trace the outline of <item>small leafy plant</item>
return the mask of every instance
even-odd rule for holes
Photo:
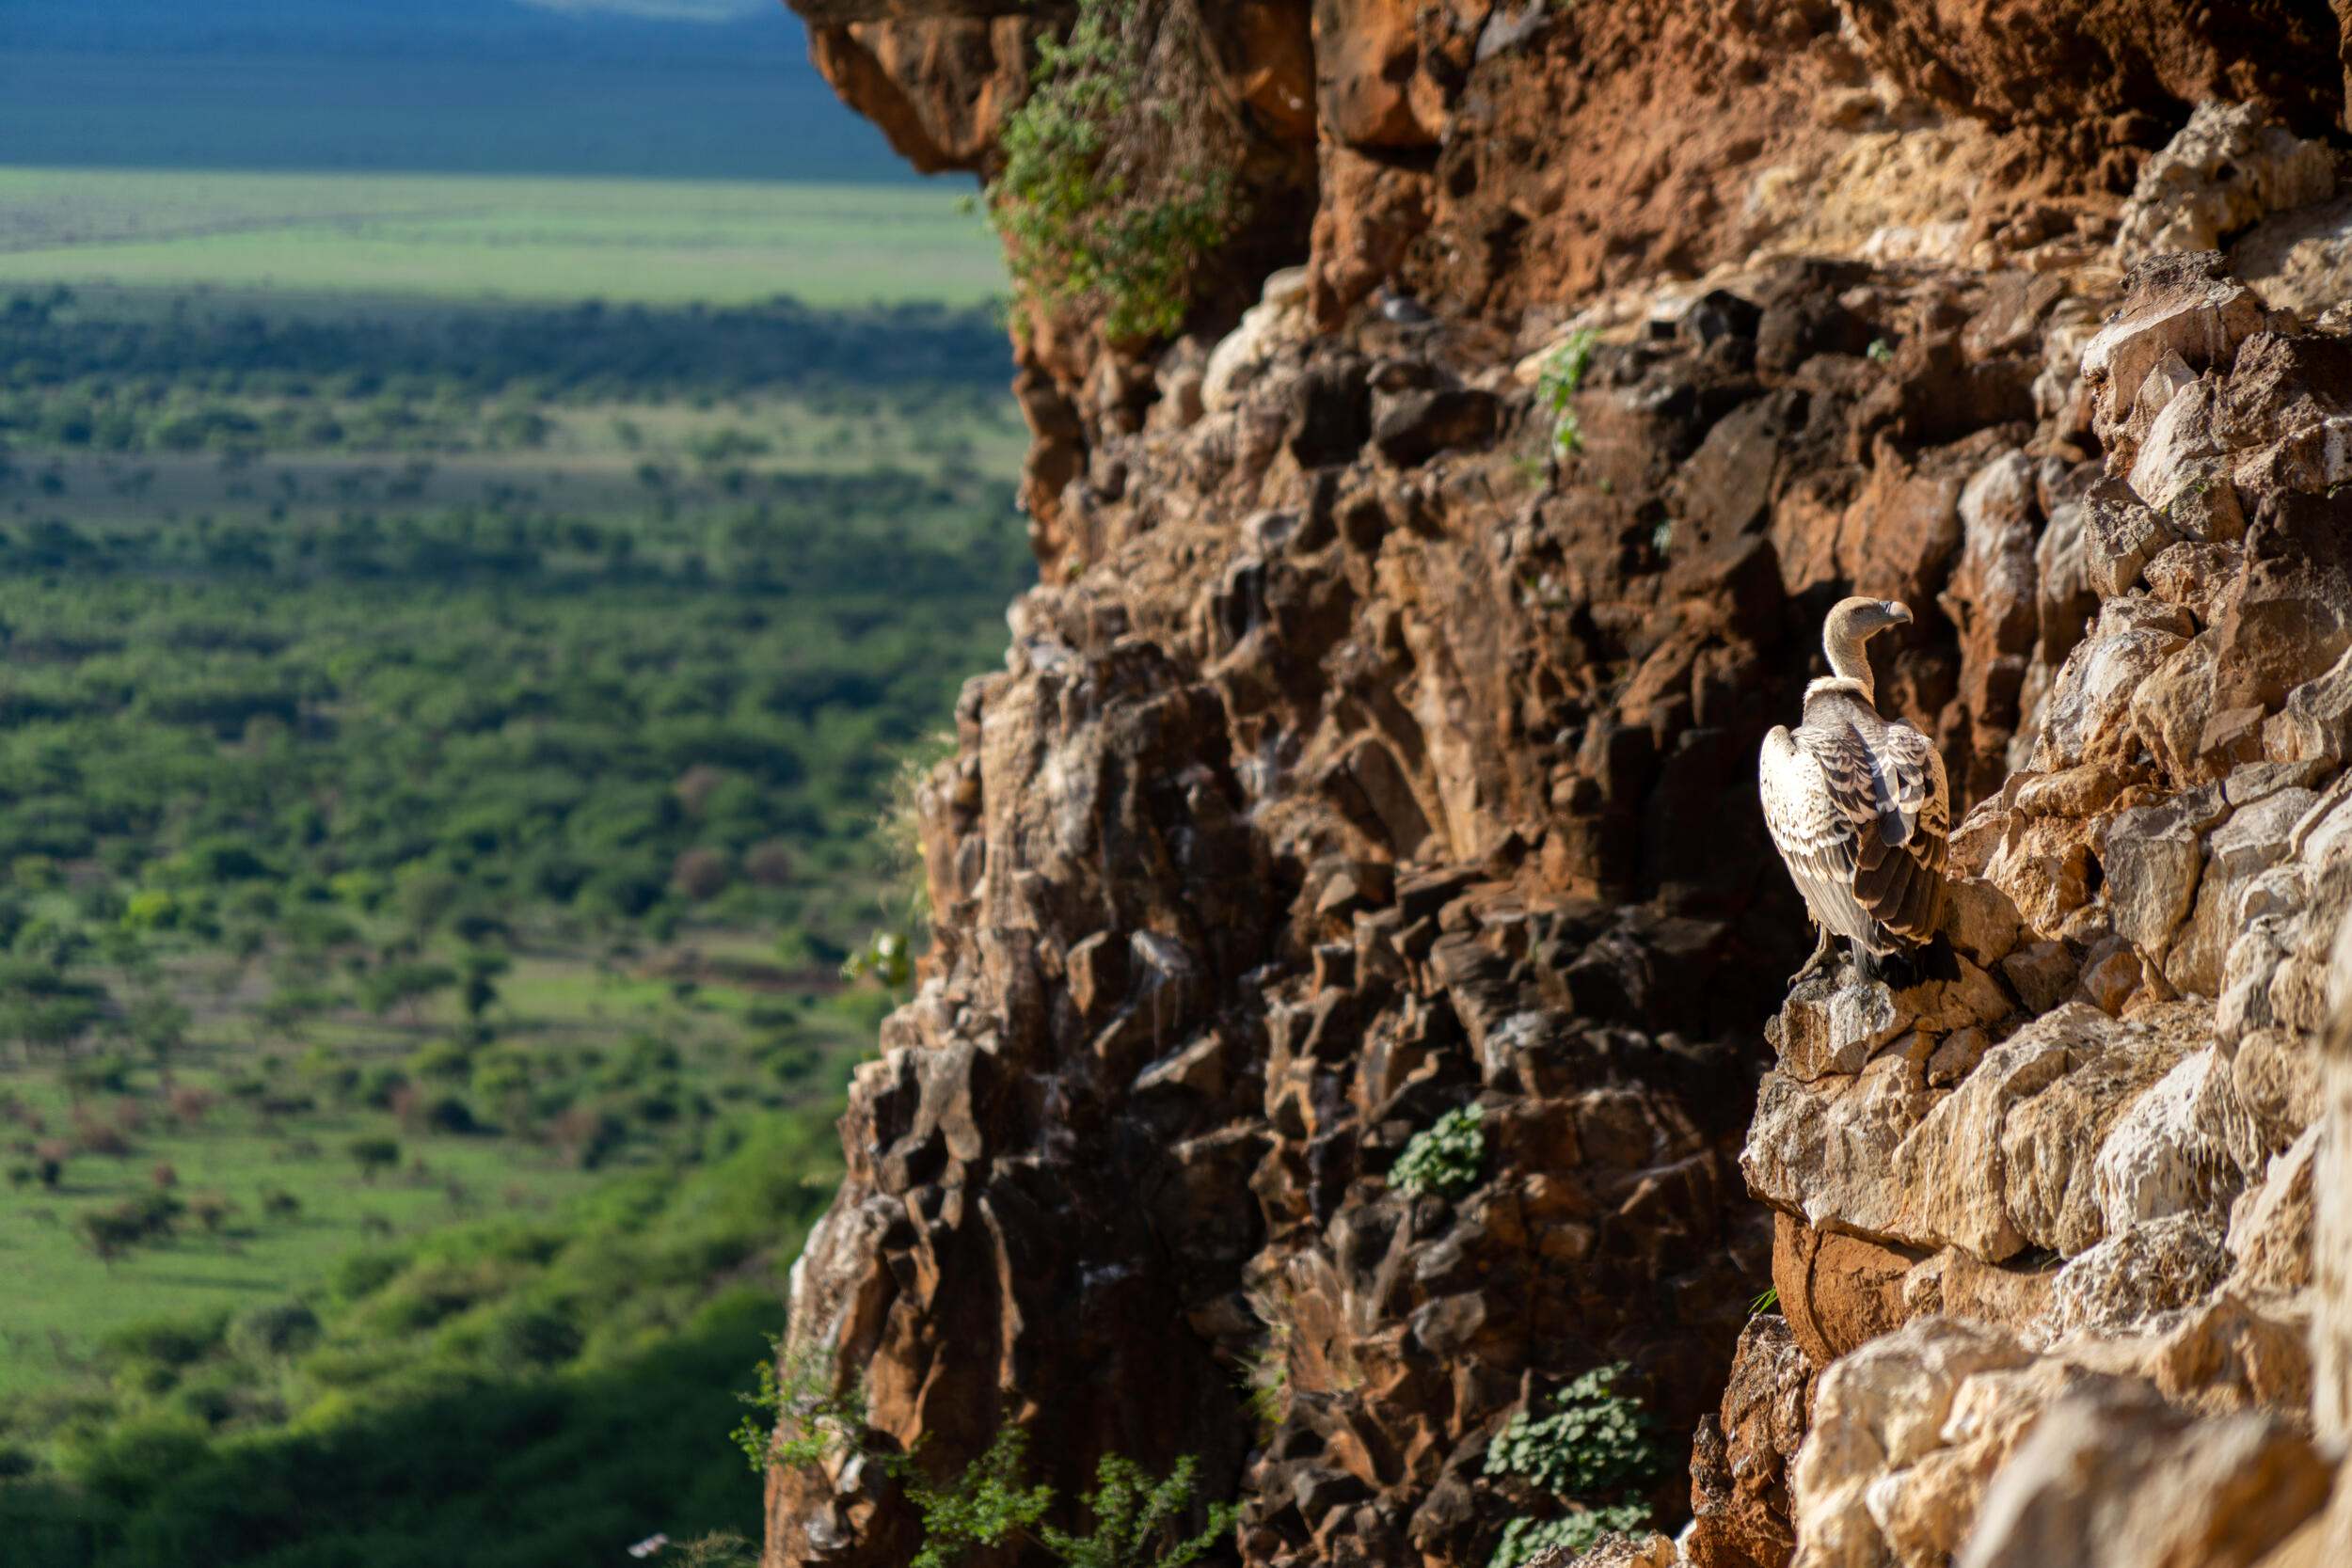
[[[944,1489],[911,1480],[908,1492],[920,1515],[925,1543],[909,1568],[951,1568],[970,1552],[1018,1540],[1028,1542],[1069,1568],[1183,1568],[1200,1560],[1232,1530],[1240,1510],[1231,1503],[1209,1506],[1203,1529],[1191,1536],[1180,1533],[1193,1511],[1198,1462],[1191,1455],[1181,1456],[1167,1476],[1155,1479],[1135,1463],[1113,1453],[1100,1460],[1094,1488],[1080,1497],[1094,1528],[1081,1536],[1045,1522],[1057,1497],[1052,1486],[1025,1484],[1027,1435],[1022,1429],[1007,1422],[986,1451]]]
[[[1001,1427],[989,1448],[945,1488],[935,1488],[911,1473],[907,1491],[920,1516],[924,1544],[909,1568],[949,1568],[971,1550],[997,1545],[1011,1537],[1032,1533],[1053,1504],[1054,1493],[1048,1485],[1025,1486],[1027,1436],[1022,1429],[1008,1422]]]
[[[1552,1520],[1518,1519],[1509,1523],[1487,1568],[1514,1568],[1542,1550],[1562,1544],[1581,1552],[1606,1532],[1637,1530],[1650,1523],[1649,1508],[1631,1494],[1657,1476],[1664,1458],[1656,1426],[1637,1400],[1615,1393],[1615,1383],[1629,1369],[1621,1362],[1590,1370],[1557,1392],[1549,1414],[1517,1413],[1489,1445],[1484,1471],[1488,1477],[1517,1477],[1576,1509]]]
[[[1486,1139],[1480,1125],[1485,1116],[1481,1105],[1471,1103],[1443,1114],[1433,1125],[1413,1136],[1389,1174],[1392,1186],[1414,1195],[1459,1196],[1477,1184],[1486,1155]]]
[[[1571,1558],[1588,1551],[1606,1535],[1633,1532],[1645,1528],[1651,1522],[1650,1511],[1642,1504],[1629,1504],[1592,1509],[1544,1521],[1521,1517],[1509,1522],[1487,1568],[1516,1568],[1554,1548],[1563,1548]]]
[[[1057,1497],[1051,1484],[1028,1482],[1028,1433],[1007,1420],[986,1449],[944,1485],[929,1481],[910,1453],[881,1447],[868,1439],[868,1408],[862,1386],[837,1395],[829,1386],[824,1351],[815,1347],[787,1357],[780,1354],[759,1364],[757,1389],[738,1397],[752,1409],[731,1433],[755,1472],[771,1465],[803,1469],[854,1454],[878,1464],[901,1482],[919,1517],[922,1544],[908,1568],[952,1568],[971,1553],[1019,1541],[1036,1546],[1069,1568],[1184,1568],[1200,1559],[1232,1529],[1240,1510],[1231,1502],[1209,1505],[1199,1534],[1181,1533],[1194,1513],[1199,1464],[1193,1455],[1180,1456],[1164,1478],[1116,1453],[1101,1458],[1093,1488],[1079,1497],[1093,1528],[1076,1535],[1046,1522]]]
[[[886,991],[898,993],[910,988],[914,971],[911,942],[904,932],[893,929],[878,929],[870,933],[866,947],[854,953],[841,965],[842,979],[853,983],[871,978]]]
[[[864,1449],[868,1409],[862,1386],[837,1395],[828,1386],[825,1355],[820,1347],[811,1347],[786,1356],[779,1341],[774,1354],[757,1365],[755,1391],[737,1396],[753,1412],[742,1418],[730,1434],[756,1474],[771,1466],[805,1467]]]
[[[1572,401],[1590,367],[1598,333],[1587,328],[1572,333],[1548,356],[1537,381],[1537,400],[1552,414],[1552,446],[1559,456],[1570,455],[1582,448],[1582,436]]]
[[[1081,1498],[1095,1526],[1090,1535],[1074,1536],[1043,1525],[1038,1534],[1046,1550],[1072,1568],[1182,1568],[1200,1560],[1231,1532],[1240,1512],[1236,1504],[1211,1505],[1203,1529],[1188,1537],[1180,1533],[1192,1510],[1198,1465],[1192,1455],[1180,1456],[1167,1477],[1155,1481],[1136,1464],[1114,1454],[1104,1456],[1098,1468],[1096,1487]]]

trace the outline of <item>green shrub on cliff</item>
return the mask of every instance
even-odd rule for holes
[[[1640,1529],[1650,1521],[1649,1508],[1633,1494],[1659,1473],[1666,1456],[1656,1425],[1637,1400],[1615,1392],[1615,1383],[1629,1369],[1621,1362],[1588,1370],[1557,1392],[1549,1414],[1517,1413],[1489,1445],[1484,1471],[1488,1477],[1519,1479],[1547,1495],[1573,1505],[1572,1512],[1550,1519],[1518,1518],[1507,1526],[1487,1568],[1511,1568],[1557,1544],[1581,1551],[1607,1533]]]
[[[1181,1455],[1165,1477],[1153,1478],[1139,1465],[1117,1454],[1104,1455],[1098,1465],[1095,1487],[1079,1497],[1093,1528],[1083,1536],[1061,1530],[1046,1521],[1057,1497],[1050,1484],[1025,1484],[1027,1434],[1008,1421],[986,1450],[943,1490],[913,1479],[908,1493],[921,1515],[925,1544],[909,1568],[952,1568],[972,1552],[1019,1541],[1032,1544],[1068,1568],[1183,1568],[1204,1556],[1231,1532],[1240,1511],[1231,1503],[1211,1505],[1199,1533],[1183,1533],[1195,1513],[1197,1460]]]
[[[1480,1178],[1486,1152],[1486,1140],[1480,1126],[1484,1115],[1482,1107],[1473,1102],[1444,1114],[1435,1124],[1414,1136],[1391,1170],[1391,1183],[1406,1194],[1454,1196],[1470,1190]]]
[[[753,1409],[732,1434],[756,1472],[772,1465],[797,1469],[857,1454],[899,1480],[918,1516],[921,1545],[908,1568],[953,1568],[972,1554],[1016,1543],[1033,1546],[1069,1568],[1182,1568],[1198,1560],[1232,1531],[1239,1512],[1233,1503],[1215,1504],[1197,1513],[1198,1464],[1193,1455],[1181,1455],[1165,1476],[1157,1477],[1118,1453],[1102,1456],[1093,1487],[1078,1499],[1092,1527],[1085,1535],[1063,1530],[1047,1521],[1058,1496],[1052,1484],[1029,1481],[1028,1433],[1009,1420],[1003,1423],[986,1449],[944,1483],[930,1481],[912,1454],[869,1441],[863,1388],[837,1395],[832,1389],[825,1353],[813,1351],[766,1361],[757,1368],[758,1389],[738,1397]],[[1197,1534],[1184,1533],[1196,1516],[1204,1522]]]
[[[1077,18],[1065,40],[1041,39],[1030,97],[1009,118],[1001,141],[1005,164],[986,193],[991,217],[1007,242],[1013,278],[1024,296],[1047,311],[1098,311],[1105,336],[1115,341],[1166,337],[1181,329],[1198,268],[1225,240],[1235,218],[1232,182],[1223,168],[1186,147],[1182,98],[1163,80],[1144,81],[1162,14],[1130,0],[1079,0]],[[1198,44],[1177,36],[1158,64],[1168,72],[1192,63]]]
[[[868,1411],[862,1384],[842,1394],[834,1392],[826,1374],[828,1357],[818,1348],[787,1354],[779,1339],[771,1359],[758,1365],[756,1390],[738,1398],[754,1412],[743,1417],[731,1434],[755,1474],[763,1474],[771,1465],[800,1468],[857,1450],[863,1445]]]

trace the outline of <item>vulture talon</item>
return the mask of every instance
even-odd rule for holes
[[[1826,927],[1821,927],[1815,948],[1805,963],[1788,979],[1788,988],[1792,990],[1804,981],[1822,970],[1835,955],[1834,938]]]

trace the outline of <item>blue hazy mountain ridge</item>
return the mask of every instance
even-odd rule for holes
[[[392,6],[380,0],[6,0],[0,7],[0,47],[139,54],[294,54],[387,58],[408,56],[684,62],[805,59],[805,40],[801,25],[778,0],[403,0]]]
[[[875,130],[840,104],[808,61],[804,29],[776,0],[0,0],[0,157],[11,165],[560,174],[665,178],[896,181],[909,176]]]

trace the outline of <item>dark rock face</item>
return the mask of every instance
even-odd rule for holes
[[[2233,50],[2206,17],[2099,7],[2055,43],[2115,54],[2129,80],[2076,88],[2030,81],[1983,7],[1883,6],[1849,32],[1830,6],[1406,9],[1332,2],[1192,9],[1263,187],[1314,193],[1267,210],[1178,341],[1146,353],[1047,330],[1029,338],[1019,394],[1036,434],[1027,495],[1047,583],[1016,605],[1008,670],[972,682],[922,808],[937,944],[844,1118],[850,1179],[795,1273],[792,1341],[869,1392],[874,1437],[950,1473],[1011,1418],[1066,1496],[1111,1451],[1162,1467],[1185,1452],[1245,1510],[1235,1549],[1248,1564],[1477,1563],[1526,1504],[1483,1476],[1486,1444],[1510,1415],[1607,1361],[1693,1457],[1649,1498],[1661,1522],[1696,1515],[1681,1560],[1724,1568],[1812,1561],[1942,1562],[1960,1547],[1980,1488],[2050,1399],[2087,1390],[2013,1333],[2187,1309],[2221,1279],[2308,1280],[2311,1174],[2285,1172],[2240,1253],[2230,1201],[2309,1132],[2318,917],[2338,881],[2270,881],[2352,749],[2346,341],[2276,309],[2212,257],[2162,259],[2122,279],[2106,245],[2135,169],[2215,82],[2269,92],[2293,124],[2341,112],[2342,81],[2298,76],[2291,49]],[[1911,989],[1781,985],[1810,938],[1754,804],[1757,742],[1796,712],[1825,609],[1850,591],[1905,600],[1915,624],[1877,641],[1879,703],[1937,741],[1963,810],[1947,974]],[[819,64],[924,166],[987,167],[1046,17],[955,2],[812,11]],[[772,1473],[767,1562],[895,1566],[913,1550],[912,1513],[874,1465]],[[2233,1029],[2228,1182],[2201,1149],[2102,1176],[2090,1139],[2212,1040]],[[2022,1378],[1883,1540],[1867,1500],[1883,1387],[1949,1402],[1972,1376]],[[2287,1400],[2297,1373],[2271,1318],[2210,1303],[2172,1353],[2234,1398]],[[1459,1191],[1409,1193],[1391,1176],[1416,1133],[1476,1104],[1485,1153]],[[1597,334],[1564,427],[1537,383],[1575,325]],[[2106,1181],[2166,1223],[2112,1252]],[[1427,323],[1367,303],[1387,280],[1432,306]],[[2230,924],[2257,899],[2277,921],[2241,956]],[[1756,254],[1698,286],[1655,277]]]
[[[1772,1235],[1736,1167],[1778,978],[1804,944],[1795,901],[1755,817],[1754,749],[1813,671],[1819,611],[1850,580],[1922,607],[1883,689],[1930,733],[1998,753],[2016,708],[1977,709],[1963,693],[1998,689],[1978,660],[2030,658],[2031,622],[2009,615],[2017,647],[1966,638],[1932,606],[1965,551],[1963,498],[1989,464],[2068,483],[2065,460],[2010,457],[1999,425],[1931,445],[1886,436],[1889,377],[2027,376],[2027,363],[1952,351],[1887,369],[1831,347],[1766,373],[1723,331],[1602,343],[1578,404],[1583,446],[1549,483],[1527,460],[1549,446],[1547,416],[1453,337],[1408,357],[1368,336],[1282,339],[1216,413],[1160,403],[1133,436],[1104,438],[1064,503],[1095,563],[1022,603],[1009,671],[973,683],[960,714],[963,753],[932,779],[925,819],[939,941],[921,996],[894,1019],[851,1100],[850,1184],[800,1269],[794,1334],[867,1373],[877,1429],[950,1466],[974,1454],[1007,1406],[1065,1485],[1114,1450],[1161,1464],[1190,1451],[1245,1500],[1248,1560],[1461,1561],[1485,1554],[1514,1506],[1481,1479],[1486,1440],[1511,1411],[1593,1365],[1618,1358],[1670,1431],[1715,1408],[1749,1300],[1773,1275]],[[900,1508],[862,1472],[778,1475],[771,1490],[771,1559],[882,1563],[905,1548]],[[1402,1193],[1386,1177],[1414,1133],[1475,1101],[1487,1148],[1478,1184],[1454,1198]],[[1940,312],[1965,325],[2017,306],[1971,279],[1857,282],[1850,308],[1887,324]],[[1282,1418],[1255,1433],[1240,1382],[1270,1355],[1282,1367]]]

